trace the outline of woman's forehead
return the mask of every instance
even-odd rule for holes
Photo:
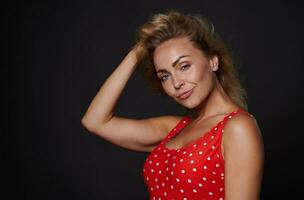
[[[183,58],[188,57],[195,56],[200,50],[195,47],[192,42],[191,42],[186,38],[175,38],[164,42],[157,47],[154,52],[153,61],[156,69],[157,68],[162,66],[160,65],[164,65],[168,66],[172,64],[181,57]]]

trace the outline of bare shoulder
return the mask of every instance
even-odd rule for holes
[[[252,117],[245,113],[239,113],[227,121],[227,122],[224,129],[225,133],[224,135],[223,133],[223,137],[225,140],[240,138],[248,142],[252,141],[252,139],[257,140],[258,140],[262,139],[262,135],[256,119]]]
[[[252,153],[260,151],[261,153],[263,150],[263,140],[261,132],[256,119],[251,115],[249,115],[245,113],[239,113],[227,121],[227,122],[224,128],[223,139],[222,144],[223,142],[224,150],[227,151],[227,148],[233,147],[234,149],[236,148],[240,148],[237,150],[244,150],[244,148],[248,148],[246,149],[253,151]]]

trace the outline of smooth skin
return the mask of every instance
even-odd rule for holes
[[[197,139],[205,133],[225,116],[234,111],[240,108],[231,101],[224,91],[217,79],[215,73],[218,68],[219,62],[217,56],[207,56],[185,37],[181,38],[176,38],[165,41],[156,48],[154,54],[154,63],[157,74],[167,95],[180,104],[188,108],[197,109],[198,117],[192,120],[180,134],[170,140],[165,146],[172,149],[184,146]],[[150,152],[154,149],[177,123],[181,118],[181,116],[163,116],[144,119],[131,119],[114,116],[113,111],[116,103],[127,82],[134,71],[136,67],[137,59],[137,52],[142,47],[138,43],[128,54],[105,82],[91,103],[81,122],[89,131],[99,136],[112,143],[130,150]],[[264,159],[264,154],[263,143],[261,133],[256,120],[244,113],[240,113],[227,121],[224,131],[221,144],[223,157],[225,161],[225,200],[254,200],[259,199],[260,188],[262,179]]]

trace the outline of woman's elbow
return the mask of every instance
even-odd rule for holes
[[[81,122],[82,126],[84,126],[89,132],[94,133],[95,133],[95,132],[97,128],[96,123],[94,123],[92,119],[91,121],[88,117],[84,116],[83,118],[82,116]]]

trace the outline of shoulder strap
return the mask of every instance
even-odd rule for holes
[[[230,113],[230,114],[226,116],[222,122],[222,127],[223,129],[228,120],[240,113],[244,113],[248,115],[250,117],[254,118],[254,116],[250,113],[244,109],[240,108],[242,109],[239,109]]]
[[[186,116],[183,116],[181,119],[174,127],[167,135],[164,139],[163,141],[165,141],[170,138],[175,136],[179,131],[180,133],[181,128],[182,130],[190,120],[190,117]]]

